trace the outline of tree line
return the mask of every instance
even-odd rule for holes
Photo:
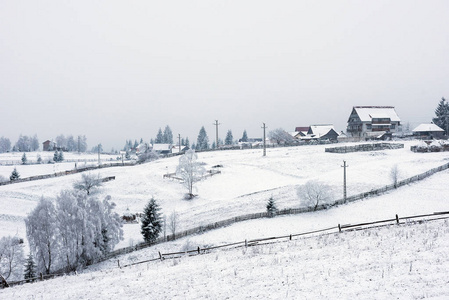
[[[0,153],[13,152],[32,152],[40,150],[40,143],[38,138],[36,134],[34,136],[20,135],[17,141],[13,146],[10,139],[5,137],[0,137]],[[66,151],[70,151],[87,152],[87,139],[85,135],[79,135],[75,138],[73,135],[69,135],[66,137],[62,134],[57,136],[54,142],[56,148]]]

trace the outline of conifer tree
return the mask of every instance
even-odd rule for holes
[[[270,197],[266,207],[269,217],[274,217],[276,214],[277,209],[274,198],[272,197]]]
[[[37,157],[37,163],[40,164],[42,163],[42,158],[40,154],[38,154]]]
[[[29,279],[37,277],[36,276],[36,265],[34,261],[31,253],[30,253],[26,261],[24,275],[24,279]],[[28,280],[26,281],[29,282]]]
[[[228,130],[225,140],[225,145],[232,145],[233,143],[233,138],[232,131],[230,130]]]
[[[58,162],[59,156],[58,155],[58,151],[56,150],[54,154],[53,159],[54,162]]]
[[[163,136],[161,128],[159,128],[159,130],[157,134],[155,142],[156,144],[160,144],[163,143]]]
[[[25,153],[23,153],[21,160],[23,165],[24,163],[24,166],[27,162],[27,157]]]
[[[244,130],[243,135],[241,141],[244,142],[248,142],[248,138],[246,130]]]
[[[65,159],[64,158],[63,151],[60,151],[58,154],[58,161],[61,162]]]
[[[163,143],[169,144],[173,144],[173,134],[169,126],[167,125],[164,130],[163,137]]]
[[[15,167],[10,176],[10,181],[14,181],[19,179],[20,178],[20,174],[18,172],[16,168]]]
[[[448,134],[447,129],[448,131],[449,125],[449,103],[445,101],[447,100],[443,97],[440,101],[435,111],[436,118],[433,118],[433,122],[438,126],[444,130],[445,130],[446,134]]]
[[[146,243],[150,243],[155,241],[159,235],[162,230],[162,220],[160,212],[160,208],[155,199],[151,197],[151,199],[145,207],[144,209],[143,216],[141,220],[141,232]]]
[[[204,126],[202,126],[199,133],[197,140],[196,149],[199,150],[205,150],[209,149],[209,140],[205,129]]]

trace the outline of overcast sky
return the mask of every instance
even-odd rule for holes
[[[337,131],[345,130],[352,107],[358,105],[393,105],[404,123],[430,122],[441,96],[449,99],[449,1],[300,1],[246,1],[242,0],[166,1],[40,1],[0,0],[0,136],[8,137],[14,145],[20,135],[37,135],[41,143],[60,134],[86,135],[89,148],[101,142],[106,150],[122,148],[127,139],[152,139],[160,127],[170,126],[175,136],[180,135],[195,143],[201,126],[205,126],[211,142],[215,139],[214,120],[220,120],[219,135],[224,140],[227,129],[231,129],[235,139],[240,138],[245,128],[250,137],[261,137],[263,121],[269,129],[281,128],[292,132],[296,126],[333,123]]]

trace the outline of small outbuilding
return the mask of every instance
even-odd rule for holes
[[[433,139],[433,138],[438,139],[439,139],[443,138],[444,134],[444,130],[438,126],[432,123],[429,123],[425,124],[421,124],[413,130],[413,135],[417,137]]]

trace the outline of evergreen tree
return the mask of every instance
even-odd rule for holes
[[[30,253],[26,261],[24,275],[24,279],[29,279],[37,277],[36,276],[36,265],[34,261],[31,253]],[[28,280],[26,281],[29,282]]]
[[[54,162],[58,162],[59,157],[57,149],[54,154],[53,159]]]
[[[168,144],[173,144],[173,134],[169,126],[167,125],[164,130],[163,137],[163,143]]]
[[[25,153],[23,153],[21,160],[23,165],[24,163],[24,166],[27,162],[27,157]]]
[[[159,128],[159,130],[157,134],[155,142],[156,144],[160,144],[163,143],[163,136],[161,128]]]
[[[232,131],[230,130],[228,130],[225,140],[225,145],[232,145],[233,143],[233,138]]]
[[[212,149],[216,149],[216,144],[214,140],[211,146]]]
[[[272,197],[270,197],[268,202],[266,206],[266,207],[269,217],[274,217],[276,214],[277,209],[274,198]]]
[[[58,154],[58,162],[62,162],[64,159],[63,151],[60,151]]]
[[[135,149],[137,148],[139,144],[138,143],[136,139],[133,146],[134,150]]]
[[[440,101],[435,111],[436,118],[433,118],[433,122],[438,126],[444,130],[445,130],[446,134],[448,134],[447,129],[448,131],[449,113],[449,103],[445,101],[447,100],[443,97]]]
[[[241,141],[244,142],[248,142],[248,138],[246,130],[244,130],[243,135]]]
[[[42,163],[42,159],[40,154],[38,154],[37,157],[37,163],[40,164]]]
[[[189,139],[190,138],[186,137],[185,142],[185,146],[190,147],[190,144]]]
[[[209,140],[205,129],[204,126],[202,126],[199,133],[197,140],[196,149],[199,150],[205,150],[209,149]]]
[[[143,216],[141,220],[141,232],[146,243],[150,243],[155,241],[162,230],[162,219],[159,206],[153,197],[144,208]]]
[[[15,167],[10,176],[10,181],[14,181],[20,178],[20,174],[18,172],[16,168]]]

